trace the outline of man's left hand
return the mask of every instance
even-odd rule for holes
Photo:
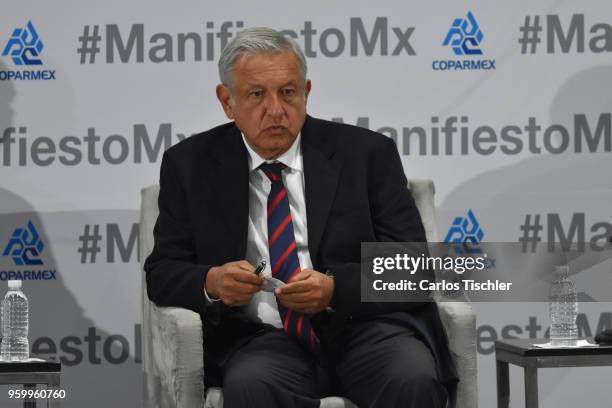
[[[279,302],[284,306],[290,309],[307,314],[314,314],[319,312],[326,308],[331,301],[334,291],[334,279],[320,272],[310,269],[304,269],[290,280],[289,282],[279,288],[275,292]]]

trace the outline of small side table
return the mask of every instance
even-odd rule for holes
[[[524,368],[525,393],[525,408],[538,408],[538,393],[537,368],[572,367],[612,366],[612,346],[605,346],[574,348],[556,348],[552,349],[535,347],[531,344],[547,343],[549,339],[513,339],[511,340],[499,340],[495,342],[496,369],[497,375],[497,394],[498,408],[508,408],[510,400],[509,363],[517,365]]]
[[[34,361],[32,362],[0,362],[0,384],[6,385],[9,384],[23,384],[25,389],[35,389],[37,384],[46,384],[48,390],[58,389],[60,386],[61,363],[49,361]],[[59,398],[47,398],[47,408],[60,408],[60,402]],[[24,399],[24,408],[36,408],[36,400]]]

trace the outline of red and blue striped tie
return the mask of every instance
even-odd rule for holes
[[[287,166],[281,163],[264,163],[259,167],[271,181],[271,189],[267,202],[268,245],[272,272],[272,276],[286,283],[301,271],[298,257],[293,225],[287,192],[283,182],[281,173]],[[313,351],[317,351],[319,347],[319,341],[311,325],[310,318],[305,314],[289,309],[278,303],[278,307],[285,331],[298,339],[300,343]]]

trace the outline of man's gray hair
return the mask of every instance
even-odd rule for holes
[[[293,52],[296,56],[299,62],[302,86],[305,84],[307,72],[307,65],[305,57],[302,51],[295,41],[285,37],[277,31],[266,27],[256,27],[243,30],[222,50],[218,65],[219,72],[221,83],[232,90],[233,74],[232,72],[235,62],[244,58],[257,54],[272,54],[288,52]]]

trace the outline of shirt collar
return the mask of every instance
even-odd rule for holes
[[[301,131],[297,136],[290,148],[275,160],[271,161],[267,161],[256,153],[247,142],[243,133],[241,134],[248,153],[249,171],[257,170],[260,165],[266,162],[272,163],[273,162],[281,162],[291,169],[298,171],[302,171],[301,148]]]

